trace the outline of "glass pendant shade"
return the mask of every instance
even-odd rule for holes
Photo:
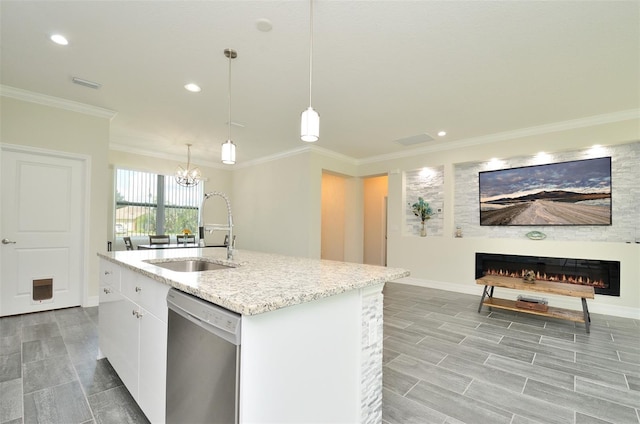
[[[227,140],[226,142],[222,144],[221,157],[222,163],[227,164],[235,164],[236,160],[236,146],[231,140]]]
[[[190,161],[190,144],[188,144],[188,158],[187,162],[186,169],[181,166],[178,166],[175,173],[175,177],[176,183],[182,186],[188,187],[195,186],[200,182],[201,178],[201,171],[197,168],[191,168]]]
[[[320,120],[319,115],[310,105],[309,108],[304,111],[301,116],[301,140],[307,142],[316,142],[319,138],[319,122]]]

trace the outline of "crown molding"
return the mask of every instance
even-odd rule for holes
[[[301,147],[290,150],[285,151],[255,159],[240,163],[236,163],[233,167],[233,169],[239,169],[257,165],[293,156],[311,151],[311,146],[301,146]]]
[[[311,152],[335,159],[343,161],[353,165],[357,165],[357,160],[349,156],[345,155],[311,144],[307,144],[294,149],[289,150],[260,158],[237,164],[234,169],[252,166],[293,156],[304,153]]]
[[[310,145],[310,150],[321,155],[335,159],[341,160],[355,166],[359,165],[359,160],[349,156],[315,145]]]
[[[175,162],[177,161],[175,155],[159,151],[150,151],[150,150],[133,147],[128,145],[111,141],[108,149],[125,153],[157,158],[159,159],[168,160]],[[224,165],[220,163],[211,161],[205,161],[197,159],[195,161],[192,157],[191,163],[196,165],[219,169],[230,170],[229,165]],[[124,141],[131,138],[123,137]]]
[[[448,143],[442,143],[431,146],[412,149],[411,150],[376,156],[363,159],[357,160],[358,165],[380,162],[396,159],[400,159],[416,155],[480,145],[488,144],[500,141],[511,140],[525,137],[569,130],[630,120],[636,120],[640,119],[640,109],[630,109],[611,113],[582,118],[515,130],[464,139]]]
[[[58,108],[106,119],[111,120],[116,116],[117,112],[115,111],[86,104],[69,100],[42,94],[4,85],[0,85],[0,96],[6,97],[38,104],[46,106]]]

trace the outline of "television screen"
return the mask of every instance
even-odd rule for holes
[[[612,225],[611,204],[611,157],[600,158],[481,172],[479,174],[480,226],[558,226],[581,225]]]

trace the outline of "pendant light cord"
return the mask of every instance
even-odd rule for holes
[[[231,138],[231,64],[233,53],[234,52],[230,51],[229,56],[229,62],[228,83],[228,139],[230,142]]]
[[[312,108],[312,81],[313,47],[313,0],[310,0],[310,45],[309,68],[309,107]]]

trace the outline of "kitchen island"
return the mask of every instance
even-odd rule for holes
[[[237,250],[232,261],[226,260],[226,249],[184,249],[175,250],[111,252],[101,254],[100,325],[100,352],[108,358],[151,422],[164,422],[167,309],[164,299],[170,286],[241,315],[240,383],[239,388],[239,423],[275,422],[381,423],[382,383],[382,289],[385,282],[410,275],[407,270]],[[159,267],[163,263],[182,259],[199,259],[230,267],[206,272],[178,272]],[[137,327],[125,335],[128,321],[137,320]],[[122,345],[129,345],[130,349],[123,351]]]

